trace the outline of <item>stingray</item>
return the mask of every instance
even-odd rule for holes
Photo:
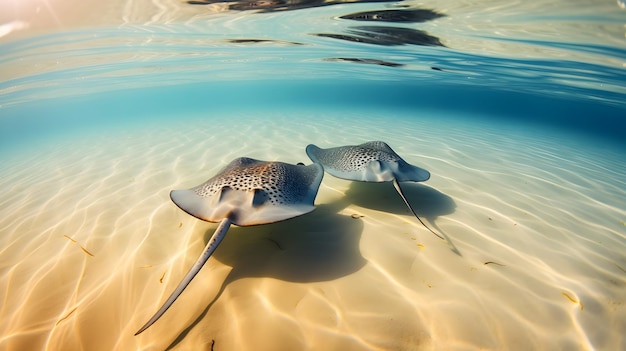
[[[170,198],[179,208],[196,218],[210,222],[220,222],[200,256],[170,296],[153,316],[135,335],[144,331],[159,319],[175,301],[207,261],[225,236],[231,224],[239,226],[250,226],[278,222],[308,213],[314,210],[314,201],[324,173],[322,166],[316,163],[306,166],[302,164],[295,165],[279,162],[268,162],[247,158],[236,158],[216,175],[204,183],[191,189],[171,191]]]
[[[343,146],[325,149],[320,148],[310,143],[306,148],[306,153],[313,162],[321,164],[326,172],[334,176],[342,179],[367,182],[385,182],[392,181],[395,188],[407,206],[416,218],[432,233],[441,239],[446,240],[431,229],[421,220],[408,201],[401,187],[399,182],[421,182],[430,179],[430,173],[426,170],[410,164],[405,161],[384,142],[380,141],[371,141],[359,145]]]

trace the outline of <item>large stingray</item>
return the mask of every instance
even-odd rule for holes
[[[441,239],[446,240],[427,226],[418,216],[408,201],[399,183],[407,181],[419,182],[428,180],[431,174],[426,170],[407,163],[384,142],[380,141],[372,141],[357,145],[343,146],[325,149],[320,148],[310,143],[306,148],[306,153],[313,162],[321,164],[326,172],[338,178],[357,181],[372,182],[383,182],[392,181],[395,188],[415,217],[432,233]]]
[[[301,164],[295,165],[279,162],[268,162],[247,158],[237,158],[231,162],[219,173],[204,183],[191,189],[171,191],[170,196],[173,202],[184,211],[197,218],[211,222],[219,222],[219,225],[198,259],[171,295],[154,315],[135,335],[144,331],[160,318],[178,297],[207,261],[225,236],[231,224],[239,226],[248,226],[278,222],[311,212],[314,208],[314,201],[323,176],[323,168],[318,163],[307,166]]]

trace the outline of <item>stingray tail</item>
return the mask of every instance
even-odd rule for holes
[[[395,188],[405,203],[414,215],[420,222],[427,229],[432,233],[439,238],[443,240],[446,240],[442,236],[438,234],[428,227],[420,218],[416,213],[410,204],[405,196],[399,183],[395,178],[393,182]]]
[[[138,335],[147,329],[159,319],[168,309],[180,295],[187,286],[200,270],[212,254],[223,239],[231,225],[231,221],[227,218],[224,218],[219,224],[219,225],[207,244],[202,253],[183,279],[162,306],[144,326],[139,329],[134,335]]]

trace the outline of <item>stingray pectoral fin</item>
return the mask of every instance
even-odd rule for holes
[[[195,189],[172,190],[170,193],[171,200],[181,209],[188,214],[205,221],[214,222],[219,222],[224,218],[230,216],[233,210],[239,207],[244,203],[249,200],[251,193],[243,191],[233,191],[229,186],[224,186],[214,194],[203,196],[199,195]],[[229,217],[234,224],[239,225],[234,217]]]
[[[394,171],[396,179],[401,182],[404,181],[409,181],[418,182],[427,181],[430,177],[430,172],[426,170],[416,166],[407,163],[401,160],[397,165],[397,169]]]
[[[210,257],[225,236],[232,222],[228,218],[224,218],[219,224],[216,230],[207,244],[202,253],[188,272],[170,296],[161,307],[146,324],[135,333],[135,336],[143,332],[153,324],[161,317],[180,295],[191,281],[197,274]]]
[[[424,226],[428,230],[439,238],[443,240],[445,240],[442,236],[436,233],[431,229],[421,220],[412,207],[405,196],[401,187],[400,186],[399,182],[395,179],[394,178],[393,183],[395,188],[407,206],[413,214]]]
[[[321,163],[318,157],[318,153],[319,153],[321,149],[315,145],[314,144],[310,144],[306,146],[305,151],[308,157],[315,163]]]

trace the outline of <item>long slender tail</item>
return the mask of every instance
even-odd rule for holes
[[[402,190],[399,183],[395,178],[393,182],[395,188],[404,201],[405,203],[414,215],[424,226],[426,228],[432,233],[439,238],[443,240],[446,240],[442,236],[438,234],[431,229],[421,220],[412,207],[406,198],[403,191]]]
[[[200,256],[170,296],[161,307],[146,324],[134,334],[137,335],[148,329],[153,324],[163,315],[179,296],[197,274],[210,257],[225,236],[232,222],[227,218],[225,218],[220,223]]]

